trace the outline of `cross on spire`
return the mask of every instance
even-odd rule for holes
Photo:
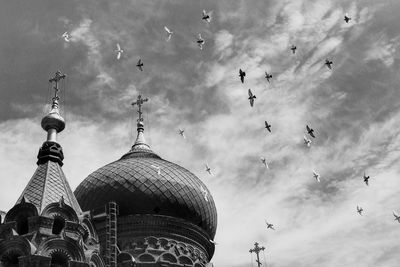
[[[148,101],[148,98],[142,98],[141,94],[140,96],[139,94],[138,97],[136,101],[131,104],[133,106],[137,105],[138,107],[138,111],[137,111],[139,115],[139,117],[137,121],[138,123],[143,121],[141,108],[144,103]]]
[[[257,242],[255,242],[254,247],[254,249],[250,249],[249,252],[251,253],[255,253],[257,257],[257,260],[256,261],[258,265],[258,267],[261,267],[262,264],[259,259],[259,254],[260,252],[265,250],[265,247],[259,247],[259,243]]]
[[[58,84],[61,79],[65,79],[66,75],[61,73],[61,72],[62,71],[58,70],[53,78],[49,79],[49,82],[52,83],[53,83],[54,81],[55,85],[53,88],[55,91],[53,99],[53,101],[55,100],[59,100],[58,94],[59,88],[58,89]]]

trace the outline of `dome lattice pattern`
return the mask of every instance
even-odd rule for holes
[[[116,201],[119,206],[120,215],[147,214],[156,214],[170,216],[186,220],[199,226],[206,231],[210,239],[214,239],[217,223],[217,214],[214,201],[203,182],[191,172],[178,165],[162,159],[151,151],[139,151],[127,154],[120,159],[101,168],[89,175],[76,189],[75,194],[83,210],[91,210],[102,206],[111,201]],[[160,174],[157,173],[160,167]],[[201,191],[206,190],[207,194]]]

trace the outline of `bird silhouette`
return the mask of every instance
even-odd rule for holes
[[[272,74],[270,74],[267,72],[265,72],[265,77],[270,84],[270,79],[272,79]]]
[[[203,48],[204,43],[205,45],[205,41],[202,37],[200,33],[199,32],[197,40],[197,44],[200,48],[202,50]]]
[[[308,133],[311,137],[315,138],[314,131],[314,130],[307,125],[306,124],[306,129]]]
[[[186,138],[184,133],[185,131],[186,130],[179,129],[179,134],[184,138]]]
[[[395,218],[393,219],[396,220],[400,223],[400,216],[394,211],[393,210],[393,214]]]
[[[358,206],[357,207],[357,211],[362,217],[363,208]]]
[[[351,16],[350,18],[347,12],[344,17],[344,21],[347,23],[349,23],[350,19],[351,21]]]
[[[167,35],[167,41],[169,41],[170,40],[172,35],[173,35],[173,32],[166,26],[164,26],[164,30],[166,31]]]
[[[363,178],[366,185],[367,185],[368,187],[369,183],[370,176],[366,176],[365,171],[363,177]]]
[[[205,164],[206,170],[212,177],[213,174],[210,167],[209,167],[207,163]]]
[[[69,36],[68,32],[64,32],[62,36],[62,38],[63,38],[65,42],[70,42],[70,34]]]
[[[312,141],[305,136],[303,136],[304,142],[304,144],[308,147],[310,147],[312,142]]]
[[[157,173],[160,177],[161,173],[161,167],[153,165],[151,165],[151,167],[157,170]]]
[[[266,158],[262,157],[260,159],[262,164],[264,164],[264,165],[268,170],[269,168],[269,166],[266,160]]]
[[[274,227],[274,225],[267,222],[267,220],[265,220],[265,222],[268,230],[269,229],[275,230]]]
[[[297,47],[294,45],[292,45],[290,49],[291,49],[293,54],[295,54]]]
[[[328,59],[325,60],[325,65],[330,69],[332,69],[332,66],[333,62]]]
[[[202,192],[204,198],[208,203],[208,196],[207,198],[208,194],[208,191],[206,189],[205,190],[201,184],[200,189],[201,193]]]
[[[119,60],[120,59],[123,52],[124,52],[123,48],[122,50],[119,43],[117,43],[117,49],[115,50],[117,53],[117,60]]]
[[[246,75],[246,73],[240,69],[239,70],[239,76],[242,83],[244,83],[244,78]]]
[[[269,122],[265,121],[265,127],[270,133],[271,131],[271,125],[267,123]]]
[[[143,71],[143,67],[144,65],[141,59],[140,58],[136,65],[140,71]]]
[[[248,93],[249,97],[248,98],[250,102],[251,107],[253,107],[254,103],[254,99],[256,98],[255,94],[254,96],[250,89],[248,89]]]
[[[313,169],[313,175],[317,182],[320,182],[320,174],[319,174],[315,171]]]
[[[203,20],[209,23],[211,22],[212,16],[211,18],[212,11],[211,11],[207,13],[204,9],[202,12],[202,20]]]

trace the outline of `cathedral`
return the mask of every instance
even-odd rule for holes
[[[141,106],[149,99],[138,96],[137,101],[131,104],[138,106],[137,137],[132,147],[120,158],[96,170],[81,182],[73,193],[62,168],[64,157],[62,147],[57,141],[57,135],[65,129],[66,124],[59,110],[58,83],[66,77],[59,70],[49,81],[54,84],[55,93],[53,98],[50,112],[42,119],[41,126],[47,133],[47,138],[40,148],[37,157],[37,168],[30,180],[12,208],[1,216],[0,225],[0,267],[86,267],[169,266],[202,267],[209,266],[215,249],[214,237],[216,233],[217,221],[217,212],[213,198],[202,181],[187,169],[163,159],[152,150],[145,140]]]

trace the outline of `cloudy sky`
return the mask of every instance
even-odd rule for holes
[[[392,210],[400,211],[400,99],[399,0],[341,0],[179,1],[84,0],[80,1],[40,0],[36,1],[0,0],[0,210],[7,210],[12,207],[35,170],[36,155],[47,134],[40,128],[40,120],[48,109],[50,86],[47,81],[58,68],[68,75],[67,81],[61,83],[62,111],[67,123],[66,129],[58,136],[65,153],[64,170],[73,189],[92,171],[119,158],[130,149],[135,137],[135,112],[130,104],[139,93],[151,99],[145,107],[146,138],[153,150],[165,159],[175,162],[192,171],[206,183],[216,202],[218,213],[217,246],[213,261],[219,267],[242,267],[251,265],[250,249],[256,240],[265,246],[268,266],[390,266],[398,266],[400,259],[400,225],[393,220]],[[316,137],[309,149],[303,144],[306,123],[315,129]],[[213,19],[209,24],[201,20],[202,9],[212,10]],[[246,91],[250,88],[257,97],[253,109],[249,104]],[[117,42],[125,49],[121,59],[117,61],[115,51]],[[203,51],[198,48],[195,41],[199,32],[205,40]],[[175,34],[167,43],[163,26],[168,26]],[[264,218],[274,224],[277,231],[265,230]],[[203,169],[206,161],[216,174],[212,178]],[[246,72],[245,83],[240,83],[238,73],[239,67]],[[364,172],[371,176],[369,188],[361,180]],[[72,35],[68,44],[60,37],[66,30]],[[328,70],[324,64],[326,57],[333,61],[333,70]],[[140,72],[135,66],[140,57],[144,63],[144,71]],[[260,157],[266,157],[270,167],[269,171],[260,163]],[[273,74],[270,85],[264,78],[265,70]],[[318,184],[312,176],[313,169],[322,175]],[[264,119],[272,125],[272,133],[268,133],[264,127]],[[178,136],[178,128],[185,129],[187,140]],[[353,18],[347,25],[342,19],[346,12]],[[364,217],[356,213],[356,205],[364,207]],[[297,47],[296,55],[291,54],[290,47],[294,43]]]

